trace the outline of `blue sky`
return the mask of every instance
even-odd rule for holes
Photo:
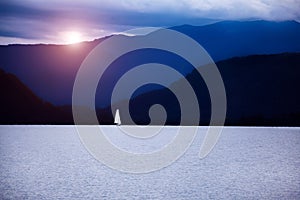
[[[124,31],[135,27],[156,26],[160,26],[164,27],[185,24],[199,25],[221,20],[251,20],[258,19],[274,21],[293,20],[300,21],[300,0],[234,0],[183,0],[179,1],[175,0],[112,0],[108,1],[100,0],[53,0],[49,1],[43,0],[2,0],[0,3],[0,44],[19,43],[65,43],[71,32],[75,32],[80,33],[80,40],[90,40],[117,32]]]

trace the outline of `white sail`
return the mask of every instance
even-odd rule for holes
[[[120,114],[119,113],[119,109],[117,109],[116,112],[114,120],[114,123],[119,126],[121,125]]]

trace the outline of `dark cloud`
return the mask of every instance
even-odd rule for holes
[[[18,3],[17,3],[14,1],[1,1],[0,4],[0,18],[38,18],[36,17],[45,19],[54,17],[59,13],[54,10],[49,10],[45,8],[41,9],[35,8],[30,5],[25,5]]]
[[[271,0],[250,0],[246,2],[239,0],[234,0],[214,1],[210,0],[202,1],[182,0],[181,2],[166,0],[149,0],[141,1],[125,0],[121,2],[116,0],[112,0],[108,2],[97,0],[86,1],[82,0],[67,1],[51,0],[53,1],[31,0],[24,1],[8,0],[2,0],[0,3],[0,37],[13,37],[31,39],[38,39],[42,41],[54,37],[57,32],[78,27],[85,30],[105,30],[113,32],[122,31],[124,26],[134,27],[139,26],[173,26],[183,24],[189,24],[198,25],[212,22],[216,20],[253,19],[280,20],[300,20],[300,14],[296,11],[300,7],[298,1],[289,0],[290,4],[286,3],[284,0],[279,3]]]

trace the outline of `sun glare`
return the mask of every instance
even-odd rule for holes
[[[65,42],[68,44],[73,44],[81,42],[83,40],[81,34],[79,32],[73,31],[68,31],[70,32],[66,32],[64,38],[65,36]]]

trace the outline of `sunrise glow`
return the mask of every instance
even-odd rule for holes
[[[73,44],[78,43],[83,41],[83,39],[81,33],[80,33],[76,31],[70,31],[66,32],[63,34],[64,40],[66,44]]]

